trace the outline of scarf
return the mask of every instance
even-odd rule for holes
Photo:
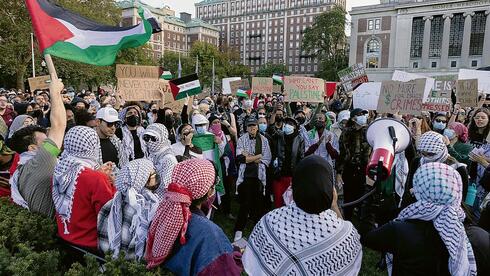
[[[130,242],[135,244],[135,254],[138,260],[143,257],[146,241],[146,236],[148,232],[148,228],[158,206],[158,200],[155,195],[145,188],[145,186],[154,168],[152,162],[146,159],[138,159],[130,162],[118,173],[115,184],[117,191],[113,199],[108,219],[108,232],[109,248],[115,259],[119,255],[121,244],[123,215],[124,205],[129,204],[136,212],[132,219],[130,230],[132,238]]]
[[[432,221],[435,228],[438,232],[449,253],[449,260],[448,264],[450,275],[476,275],[476,263],[472,248],[465,231],[463,224],[465,214],[461,207],[462,193],[462,182],[460,174],[450,166],[441,163],[433,162],[421,166],[415,173],[413,183],[414,194],[417,201],[402,210],[397,219],[399,220],[416,219],[427,221]]]
[[[134,140],[130,130],[127,125],[123,125],[121,129],[123,134],[122,141],[123,152],[121,156],[125,159],[119,162],[122,164],[127,164],[131,160],[135,160],[134,145]],[[142,118],[138,107],[134,106],[128,106],[122,110],[119,114],[119,119],[123,122],[125,121],[125,117],[127,112],[129,108],[137,109],[139,113],[140,119]],[[145,129],[139,125],[136,130],[137,132],[137,136],[141,138]],[[141,145],[145,145],[143,141],[141,141]]]
[[[329,209],[317,214],[310,214],[305,212],[294,203],[288,206],[273,210],[264,216],[255,227],[250,237],[242,259],[245,270],[249,275],[357,275],[361,267],[362,253],[362,248],[359,235],[351,223],[338,218],[334,211]]]
[[[154,218],[149,229],[145,255],[148,269],[154,268],[164,262],[169,255],[177,239],[179,239],[181,245],[186,244],[186,233],[191,214],[189,207],[193,200],[199,199],[205,196],[212,187],[215,181],[215,171],[212,163],[206,160],[194,159],[190,159],[177,164],[174,169],[172,176],[172,181],[168,188],[164,199],[159,205]]]
[[[177,164],[177,160],[173,151],[171,147],[171,144],[168,138],[168,130],[163,124],[155,123],[148,127],[145,131],[143,135],[148,135],[156,138],[156,141],[151,141],[145,142],[147,154],[153,162],[160,178],[160,184],[156,192],[161,199],[165,190],[168,186],[171,180],[171,176],[173,168]]]
[[[64,233],[69,234],[67,225],[70,221],[72,210],[73,198],[76,188],[78,176],[85,168],[96,169],[99,165],[100,141],[96,131],[91,128],[83,126],[77,126],[70,129],[67,133],[64,140],[64,150],[58,163],[55,167],[53,179],[53,185],[52,192],[55,209],[64,224]]]
[[[118,137],[114,135],[114,136],[109,137],[106,139],[109,139],[112,144],[116,149],[118,156],[119,161],[118,167],[119,168],[123,168],[129,161],[129,157],[128,159],[125,155],[126,152],[122,149],[121,150],[122,144]],[[99,156],[100,158],[99,163],[103,164],[102,155],[102,151],[101,151]]]
[[[20,193],[18,186],[18,181],[21,167],[27,163],[29,161],[36,155],[36,151],[27,151],[20,154],[20,158],[18,164],[18,166],[12,177],[11,177],[9,181],[11,188],[11,196],[13,201],[18,205],[26,209],[29,209],[28,204],[25,200]]]
[[[10,139],[13,135],[15,132],[24,127],[24,121],[29,118],[32,120],[34,119],[31,116],[27,115],[18,115],[13,121],[9,129],[9,131],[8,138]]]
[[[404,152],[395,155],[394,164],[395,174],[395,191],[400,198],[399,207],[401,207],[403,196],[405,189],[406,179],[407,181],[409,170],[409,164]]]
[[[420,137],[417,149],[420,152],[426,152],[435,154],[434,156],[428,157],[421,157],[420,162],[421,165],[432,162],[445,162],[449,155],[447,147],[445,143],[441,134],[431,131],[425,133]]]
[[[460,141],[463,143],[467,143],[468,141],[468,129],[464,124],[457,122],[452,122],[454,123],[450,123],[448,127],[453,130],[454,130],[458,137],[459,141]]]

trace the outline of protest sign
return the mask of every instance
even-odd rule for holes
[[[478,79],[478,91],[486,94],[490,94],[490,71],[475,70],[465,69],[460,69],[459,72],[458,79],[461,80],[474,79]]]
[[[242,80],[238,80],[230,82],[231,93],[234,95],[236,95],[238,89],[249,90],[250,90],[250,84],[248,79],[240,79]]]
[[[445,75],[443,76],[433,76],[434,80],[434,86],[431,93],[430,97],[443,98],[450,98],[452,93],[453,89],[455,89],[457,79],[457,75]]]
[[[426,101],[427,99],[431,94],[431,92],[434,87],[435,79],[430,77],[428,77],[421,75],[415,74],[397,70],[396,69],[392,76],[392,80],[397,81],[406,82],[417,79],[427,79],[427,81],[425,85],[423,97],[423,100]]]
[[[272,94],[273,92],[273,82],[272,78],[264,77],[253,77],[252,80],[252,92],[256,94]]]
[[[242,79],[239,77],[231,77],[229,78],[223,78],[222,81],[222,93],[226,95],[232,94],[231,85],[230,87],[230,82],[240,80]],[[236,94],[236,91],[235,92]]]
[[[356,86],[362,83],[368,82],[369,81],[364,68],[363,64],[359,63],[347,68],[340,71],[338,73],[339,78],[344,88],[345,92],[348,92],[353,91]]]
[[[439,112],[450,112],[451,106],[451,99],[446,97],[428,97],[423,103],[422,107],[422,111]]]
[[[50,77],[51,76],[47,75],[45,76],[44,76],[28,78],[29,85],[31,92],[36,90],[37,89],[43,90],[49,88]]]
[[[421,114],[424,91],[427,80],[425,79],[416,79],[408,82],[390,81],[382,82],[377,111],[380,113],[394,113],[398,112],[401,114],[406,114],[419,115]]]
[[[160,76],[159,71],[159,67],[155,66],[118,65],[116,67],[116,76],[118,80],[118,92],[125,101],[151,101],[160,99],[160,94],[159,90],[160,86],[159,78]]]
[[[457,81],[456,90],[457,101],[463,108],[468,107],[476,107],[478,102],[478,79],[470,79],[466,80],[459,80]]]
[[[367,110],[377,110],[377,109],[382,82],[369,82],[368,83],[364,83],[359,86],[353,93],[353,102],[354,108],[359,108]]]
[[[306,77],[284,77],[284,95],[285,93],[284,101],[287,102],[311,102],[309,103],[318,102],[316,103],[324,102],[325,90],[325,83],[323,79]]]
[[[179,112],[183,108],[185,101],[185,99],[175,100],[174,99],[168,80],[161,79],[159,80],[160,86],[165,94],[165,107],[171,108],[174,112]]]

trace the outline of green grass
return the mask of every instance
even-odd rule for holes
[[[377,252],[364,247],[363,250],[363,260],[361,270],[359,275],[364,276],[383,276],[387,275],[387,271],[381,272],[376,269],[376,265],[380,258],[380,254]],[[220,212],[216,212],[213,218],[214,222],[221,227],[230,240],[233,240],[234,236],[233,230],[235,221],[228,218],[221,213]],[[248,237],[253,229],[252,221],[249,220],[245,229],[243,232],[244,237]],[[235,216],[238,212],[238,205],[236,200],[232,200],[232,212]]]

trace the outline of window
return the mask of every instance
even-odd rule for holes
[[[413,68],[415,69],[419,67],[419,63],[417,62],[413,62],[412,67]]]
[[[471,34],[470,43],[470,55],[482,55],[483,51],[483,46],[485,33],[486,17],[485,12],[481,11],[483,12],[475,12],[475,14],[472,18]]]
[[[462,43],[463,39],[464,29],[464,21],[465,21],[462,13],[458,14],[454,14],[453,18],[451,20],[450,34],[449,45],[449,56],[453,57],[460,56],[461,56]]]
[[[431,22],[430,44],[429,45],[429,57],[440,57],[441,55],[442,42],[443,28],[443,20],[442,16],[434,16],[432,21]]]
[[[476,60],[472,60],[471,65],[473,67],[477,67],[478,65],[478,61]]]
[[[418,17],[413,19],[412,26],[411,44],[410,53],[410,57],[413,58],[420,58],[422,55],[423,40],[424,32],[424,21],[422,17]]]
[[[381,23],[381,19],[375,19],[375,27],[374,25],[375,30],[379,30],[380,28]]]
[[[381,49],[379,40],[373,37],[367,42],[366,49],[366,68],[379,68],[380,55]]]
[[[451,61],[450,67],[453,68],[457,67],[457,61]]]
[[[436,68],[437,66],[437,62],[431,62],[431,68]]]
[[[368,20],[368,30],[373,30],[374,25],[374,21],[372,20]]]

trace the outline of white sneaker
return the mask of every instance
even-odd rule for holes
[[[235,234],[234,238],[234,242],[238,241],[238,240],[242,239],[242,231],[236,231]]]

